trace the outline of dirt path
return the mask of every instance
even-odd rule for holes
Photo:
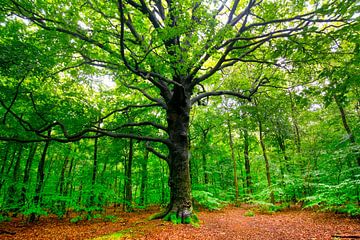
[[[360,219],[350,219],[343,216],[329,213],[318,213],[310,211],[301,211],[298,209],[291,209],[270,215],[255,212],[255,216],[250,217],[244,216],[249,208],[234,208],[230,207],[221,211],[213,212],[200,212],[198,215],[202,222],[200,227],[196,228],[190,225],[176,225],[158,220],[152,221],[145,221],[146,217],[152,214],[155,211],[140,212],[128,214],[123,213],[118,215],[118,220],[116,223],[108,222],[83,222],[76,224],[72,224],[67,221],[60,221],[53,219],[44,219],[40,223],[33,225],[27,225],[20,222],[4,223],[0,225],[0,232],[4,230],[8,232],[17,233],[15,235],[1,234],[0,239],[89,239],[169,239],[173,240],[180,239],[195,239],[199,240],[204,239],[229,240],[233,239],[246,240],[268,239],[272,240],[305,239],[311,240],[316,239],[322,240],[333,239],[333,235],[339,235],[347,236],[351,235],[360,237]],[[104,236],[104,235],[117,232],[117,234]],[[350,238],[337,238],[340,239],[352,239]]]

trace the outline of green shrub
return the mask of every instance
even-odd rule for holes
[[[5,222],[9,222],[13,219],[11,217],[7,216],[0,215],[0,223]]]
[[[106,222],[113,222],[114,223],[118,221],[118,218],[116,216],[112,215],[107,215],[103,217],[103,220]]]
[[[256,215],[255,214],[252,210],[249,210],[245,212],[244,215],[244,216],[248,217],[252,217]]]
[[[84,219],[80,216],[77,216],[71,219],[70,220],[71,223],[76,223]]]
[[[196,190],[192,192],[192,193],[195,204],[196,205],[197,204],[204,208],[211,210],[217,210],[222,208],[227,202],[223,201],[218,198],[214,197],[215,196],[211,193],[206,191],[198,190]]]

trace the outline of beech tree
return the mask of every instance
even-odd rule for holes
[[[59,119],[42,119],[36,123],[28,121],[29,117],[16,111],[13,107],[18,98],[23,80],[19,79],[14,97],[10,100],[1,100],[4,124],[8,115],[17,121],[21,131],[3,131],[0,140],[24,142],[72,142],[87,138],[97,138],[105,136],[117,138],[126,138],[155,143],[146,145],[149,151],[167,162],[169,170],[170,203],[165,211],[157,216],[185,223],[190,221],[192,213],[188,141],[190,113],[192,105],[212,96],[227,95],[250,100],[260,87],[270,81],[269,76],[261,75],[249,80],[247,86],[233,90],[224,89],[221,84],[226,78],[221,76],[221,72],[227,68],[236,67],[241,64],[254,63],[286,68],[290,63],[283,53],[289,49],[283,49],[278,40],[295,42],[299,39],[310,38],[316,35],[327,37],[335,29],[353,23],[352,17],[356,6],[354,0],[314,1],[289,0],[285,1],[239,0],[210,1],[138,0],[113,0],[109,1],[87,0],[82,1],[68,0],[51,1],[47,0],[4,0],[0,9],[7,14],[4,18],[22,20],[26,26],[23,33],[30,35],[40,31],[48,31],[49,44],[60,47],[59,52],[66,53],[66,57],[58,62],[52,75],[57,75],[59,80],[65,76],[74,81],[85,74],[111,78],[122,86],[123,92],[114,92],[121,103],[113,104],[109,101],[104,109],[99,110],[100,117],[89,115],[90,121],[78,128],[73,128]],[[133,110],[149,109],[146,114],[159,116],[153,120],[149,120],[144,116],[116,124],[110,122],[117,116]],[[142,95],[131,99],[121,99],[122,93],[137,92]],[[159,144],[166,145],[168,152],[160,152]],[[36,103],[32,110],[36,112]]]

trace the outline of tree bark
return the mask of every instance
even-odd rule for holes
[[[189,126],[189,115],[191,106],[190,99],[190,95],[182,86],[174,86],[173,95],[171,99],[167,104],[167,117],[169,140],[170,140],[169,149],[169,157],[168,161],[170,173],[169,176],[170,198],[170,203],[167,210],[165,219],[183,223],[190,223],[190,219],[193,211],[192,205],[191,188],[189,162],[189,144],[188,140]]]
[[[2,177],[0,181],[0,190],[1,190],[5,183],[6,177],[4,176],[8,176],[10,172],[16,156],[16,147],[14,147],[10,162],[8,167],[5,173],[5,171],[4,171],[6,166],[7,158],[9,157],[8,155],[10,151],[10,145],[9,148],[6,153],[4,157],[4,160],[3,165],[1,170],[2,172],[1,177]]]
[[[245,128],[243,131],[244,135],[244,154],[245,166],[246,182],[247,192],[248,194],[252,194],[252,190],[251,173],[250,165],[249,152],[249,139],[248,132]]]
[[[26,204],[26,200],[27,188],[28,182],[30,178],[30,173],[33,160],[34,159],[38,144],[34,144],[30,146],[29,155],[27,159],[25,168],[24,172],[23,183],[21,194],[21,204],[24,205]]]
[[[22,154],[23,150],[23,146],[22,143],[19,147],[13,171],[12,180],[12,181],[8,189],[8,205],[11,212],[13,212],[13,213],[15,217],[19,209],[19,207],[17,203],[19,200],[19,189],[17,186],[19,179],[21,159]]]
[[[352,144],[356,144],[356,141],[354,136],[347,122],[347,119],[345,111],[342,105],[339,101],[337,97],[335,96],[334,95],[334,99],[336,103],[340,113],[344,129],[345,129],[348,135],[350,143]],[[357,161],[358,166],[360,166],[360,153],[355,149],[354,154]]]
[[[147,181],[148,175],[147,168],[149,153],[150,152],[146,149],[145,148],[144,154],[144,158],[141,164],[142,172],[141,180],[140,193],[140,205],[142,206],[146,205],[146,198],[145,200],[146,195]]]
[[[275,202],[273,189],[272,191],[271,186],[271,179],[269,163],[266,148],[265,143],[263,137],[263,132],[262,123],[259,119],[258,124],[259,122],[259,134],[260,142],[264,159],[265,161],[265,165],[268,188],[270,189],[270,200],[273,205]]]
[[[208,172],[207,167],[207,163],[206,154],[203,150],[202,153],[202,162],[204,174],[204,183],[206,186],[209,182]]]
[[[49,149],[50,141],[46,141],[40,160],[38,164],[37,179],[36,187],[35,192],[34,201],[34,205],[37,206],[41,203],[41,197],[40,197],[42,189],[43,189],[44,179],[45,174],[44,173],[45,167],[45,163],[48,147]],[[29,222],[34,222],[36,218],[36,214],[34,213],[32,213],[29,218]],[[48,134],[49,136],[50,134],[50,130]]]
[[[69,161],[69,157],[71,150],[71,145],[69,145],[68,152],[65,157],[61,171],[59,179],[58,187],[59,189],[59,195],[61,196],[65,196],[65,175],[66,170],[68,166]],[[60,212],[61,215],[65,214],[66,210],[66,202],[63,200],[59,200]]]
[[[235,157],[234,150],[232,134],[231,123],[229,119],[227,119],[228,131],[229,137],[229,141],[231,153],[231,157],[233,164],[233,171],[234,179],[235,197],[235,203],[237,203],[239,195],[238,185],[237,172],[237,165]]]
[[[10,147],[10,143],[6,143],[6,145],[3,157],[2,158],[2,165],[0,171],[0,177],[1,175],[0,182],[0,190],[1,190],[3,182],[6,180],[2,179],[4,176],[6,164],[8,158]]]
[[[129,148],[128,159],[125,170],[126,170],[125,177],[125,211],[129,212],[132,211],[132,171],[133,151],[133,139],[130,139],[129,142]]]
[[[97,175],[97,169],[98,163],[97,158],[98,154],[98,138],[95,138],[94,143],[94,148],[93,163],[92,180],[92,187],[90,199],[90,205],[94,205],[95,203],[95,195],[96,195],[94,190],[95,190],[96,179]]]

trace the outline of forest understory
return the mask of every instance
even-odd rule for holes
[[[19,218],[7,223],[0,223],[0,239],[6,240],[11,239],[17,240],[30,239],[60,239],[86,239],[99,240],[122,239],[234,239],[248,240],[253,239],[270,239],[274,240],[287,239],[317,239],[321,240],[332,239],[360,239],[360,218],[350,218],[346,215],[312,210],[303,210],[298,206],[292,206],[279,212],[269,213],[254,205],[241,205],[240,207],[228,206],[221,210],[214,211],[202,210],[197,213],[201,221],[199,226],[180,224],[176,225],[162,220],[147,220],[149,216],[159,211],[155,206],[146,210],[138,210],[132,213],[116,212],[112,209],[107,209],[106,213],[114,217],[108,222],[101,219],[94,219],[90,221],[82,221],[72,224],[69,217],[60,220],[55,217],[42,217],[38,222],[29,224]]]

